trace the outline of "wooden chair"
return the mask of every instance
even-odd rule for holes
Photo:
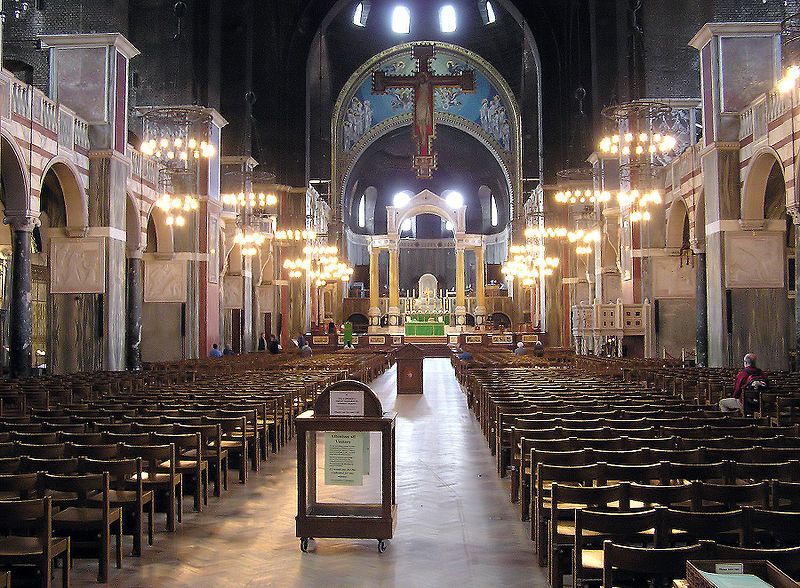
[[[176,456],[174,467],[183,477],[184,481],[188,478],[192,484],[194,500],[194,510],[198,512],[202,511],[202,506],[208,502],[208,461],[202,457],[202,445],[200,433],[174,434],[166,434],[152,433],[153,443],[165,445],[172,443],[175,447]],[[162,468],[168,469],[170,464],[162,463]]]
[[[110,560],[110,535],[116,535],[116,567],[121,568],[122,513],[120,507],[110,507],[109,490],[109,473],[105,472],[101,474],[90,474],[65,476],[48,474],[43,474],[40,479],[41,487],[45,490],[66,493],[74,493],[77,497],[53,516],[53,528],[55,533],[70,537],[73,558],[81,552],[80,547],[86,546],[98,556],[98,582],[108,583]]]
[[[175,434],[188,433],[199,433],[201,437],[201,456],[209,464],[210,472],[214,479],[214,495],[220,498],[223,487],[226,491],[228,487],[228,468],[229,462],[227,450],[221,446],[222,434],[220,424],[187,424],[177,423],[173,425]],[[190,459],[196,457],[188,450],[185,455]]]
[[[531,527],[531,534],[537,549],[539,565],[543,567],[546,563],[547,551],[547,532],[550,510],[549,487],[555,482],[560,482],[566,485],[572,485],[593,486],[598,476],[599,469],[597,464],[578,466],[564,466],[543,464],[539,463],[536,470],[536,492],[532,498],[532,502],[535,501],[535,508],[532,504],[532,513],[533,519]]]
[[[659,534],[659,515],[656,509],[634,512],[598,512],[580,509],[575,511],[575,524],[573,554],[573,582],[577,587],[588,581],[596,581],[601,578],[604,567],[604,556],[602,545],[603,539],[612,539],[622,543],[647,546],[660,545],[661,538]]]
[[[65,447],[63,443],[49,444],[27,444],[15,442],[16,455],[21,456],[25,456],[48,459],[63,458],[64,456]]]
[[[109,482],[109,503],[111,507],[122,509],[123,517],[130,521],[131,534],[133,538],[133,555],[141,557],[145,507],[148,514],[148,544],[153,545],[154,525],[154,494],[152,490],[144,490],[142,459],[138,457],[131,459],[100,460],[87,458],[81,458],[81,470],[86,473],[108,473],[110,477]],[[101,497],[93,497],[95,501]]]
[[[71,457],[87,457],[97,459],[113,459],[119,456],[119,445],[115,444],[86,444],[66,443],[66,454]]]
[[[627,502],[627,483],[610,486],[572,486],[553,483],[551,489],[549,527],[549,564],[550,580],[552,588],[562,588],[564,571],[570,569],[570,560],[575,538],[575,509],[589,508],[593,510],[616,510],[623,507]]]
[[[141,477],[144,487],[154,490],[154,496],[159,491],[163,491],[166,496],[166,529],[171,532],[175,531],[177,527],[176,522],[182,522],[182,475],[176,471],[175,462],[175,448],[173,444],[163,445],[132,445],[122,444],[120,450],[120,455],[125,458],[141,457],[142,461],[142,472]],[[166,462],[168,466],[163,467]]]
[[[222,436],[219,442],[221,449],[227,450],[229,457],[238,457],[239,465],[239,479],[242,484],[246,483],[248,470],[247,463],[249,452],[249,447],[253,444],[248,439],[246,432],[246,417],[240,417],[226,418],[218,417],[204,417],[201,418],[203,424],[219,424]]]
[[[22,566],[36,566],[40,585],[45,588],[50,588],[52,581],[53,559],[60,559],[62,564],[62,587],[68,588],[71,563],[70,546],[70,538],[53,538],[52,527],[52,499],[48,497],[38,499],[14,501],[0,501],[0,545],[0,567]],[[18,535],[22,528],[26,529],[30,535]]]
[[[685,577],[686,561],[690,559],[705,559],[709,558],[714,548],[713,544],[706,542],[690,546],[666,548],[645,548],[615,544],[611,540],[606,540],[603,545],[603,581],[602,586],[607,587],[619,586],[618,575],[636,576],[632,586],[643,586],[648,585],[646,578],[652,581],[656,579],[662,581]]]

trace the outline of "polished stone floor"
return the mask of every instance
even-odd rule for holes
[[[186,499],[184,521],[177,533],[158,532],[154,546],[146,550],[141,558],[124,557],[122,571],[112,567],[109,585],[130,587],[161,586],[179,587],[244,586],[384,586],[388,587],[447,586],[454,588],[494,586],[548,587],[544,572],[537,567],[525,526],[508,500],[508,485],[496,476],[494,463],[478,426],[465,405],[464,397],[447,359],[425,359],[425,395],[396,397],[396,371],[394,367],[371,384],[387,408],[397,410],[397,486],[398,520],[395,536],[384,554],[378,554],[375,541],[334,540],[320,539],[308,554],[301,553],[293,524],[297,506],[295,443],[287,446],[243,486],[233,487],[222,500],[210,498],[208,508],[199,516],[189,511],[192,500]],[[97,563],[77,559],[73,573],[74,586],[93,584]],[[163,516],[158,516],[159,529],[163,529]]]

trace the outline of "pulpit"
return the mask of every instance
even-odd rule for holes
[[[397,369],[397,394],[423,394],[423,373],[424,351],[418,346],[411,344],[405,344],[395,354]]]

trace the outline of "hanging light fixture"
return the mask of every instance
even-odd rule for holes
[[[141,107],[136,110],[142,115],[142,124],[143,140],[140,147],[141,152],[155,159],[162,165],[170,169],[189,169],[193,163],[201,159],[210,159],[216,155],[216,148],[207,138],[212,118],[209,109],[197,106],[186,106],[184,107]]]
[[[156,201],[156,206],[166,214],[166,225],[182,227],[186,224],[186,214],[196,211],[199,207],[198,199],[190,195],[175,196],[165,192]]]

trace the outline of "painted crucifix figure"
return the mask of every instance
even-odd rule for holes
[[[414,90],[413,126],[415,139],[417,143],[417,153],[414,158],[413,165],[419,179],[430,179],[437,165],[436,153],[432,150],[432,143],[435,136],[434,105],[434,93],[436,88],[458,88],[462,91],[471,93],[475,91],[475,76],[473,71],[469,70],[457,75],[437,75],[431,70],[430,63],[434,56],[435,49],[433,45],[414,45],[411,56],[418,61],[417,71],[410,76],[389,75],[380,70],[373,73],[372,86],[372,94],[385,94],[389,88],[410,88]]]

